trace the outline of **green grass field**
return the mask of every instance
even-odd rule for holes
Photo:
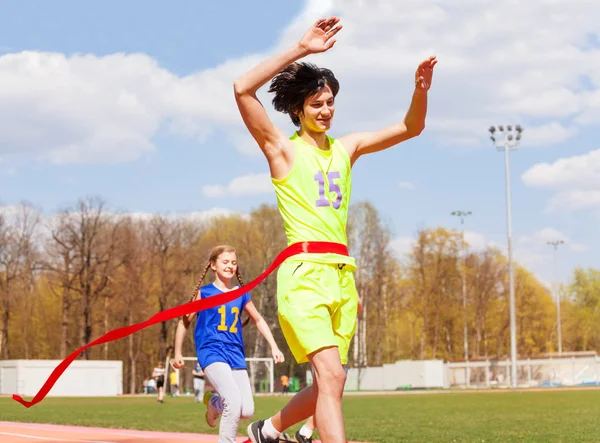
[[[563,390],[550,390],[546,392],[455,393],[416,395],[347,396],[343,402],[348,440],[388,443],[408,442],[600,442],[600,390],[567,391]],[[207,427],[204,421],[204,406],[194,403],[191,397],[167,398],[164,404],[157,404],[153,397],[126,397],[105,399],[92,398],[70,399],[49,398],[28,410],[9,398],[0,398],[0,420],[163,431],[213,433],[217,432]],[[267,417],[287,402],[289,397],[257,397],[255,418]],[[249,421],[244,421],[240,427],[240,433],[244,432]]]

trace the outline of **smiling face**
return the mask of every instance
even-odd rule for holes
[[[223,252],[217,256],[213,263],[211,261],[211,268],[215,273],[216,277],[221,281],[227,285],[236,274],[237,268],[237,257],[235,252]]]
[[[295,126],[304,128],[304,130],[324,132],[331,124],[331,116],[327,114],[333,114],[333,99],[338,94],[340,86],[332,71],[326,68],[320,68],[313,64],[304,62],[295,62],[286,67],[274,77],[269,88],[269,92],[274,93],[273,104],[275,110],[288,114]],[[325,109],[323,104],[328,104]]]
[[[322,90],[306,99],[303,106],[303,111],[298,114],[301,126],[305,130],[311,132],[325,132],[330,129],[335,111],[335,97],[328,84]]]

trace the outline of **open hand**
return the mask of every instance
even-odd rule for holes
[[[300,46],[302,47],[310,53],[318,53],[327,51],[329,49],[335,44],[336,39],[331,38],[342,29],[339,18],[332,17],[327,19],[318,19],[313,25],[304,35],[299,42]]]
[[[438,60],[435,56],[431,56],[420,64],[415,74],[415,87],[420,90],[427,91],[429,90],[432,82],[433,69],[436,64]]]

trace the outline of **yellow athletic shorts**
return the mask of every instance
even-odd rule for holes
[[[278,314],[281,327],[288,345],[299,364],[308,362],[308,355],[323,348],[337,346],[339,351],[342,365],[347,363],[349,346],[356,329],[358,298],[353,272],[343,265],[314,263],[292,259],[283,263],[278,270],[277,281]]]

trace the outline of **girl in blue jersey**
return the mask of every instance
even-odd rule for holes
[[[283,362],[284,358],[275,341],[268,325],[256,309],[248,292],[241,297],[223,305],[183,317],[178,324],[175,340],[175,355],[173,366],[178,369],[183,367],[182,346],[187,329],[197,314],[197,318],[194,336],[198,361],[207,379],[217,392],[207,400],[206,420],[209,426],[215,427],[222,414],[219,432],[219,443],[235,443],[240,418],[250,418],[254,411],[254,403],[246,366],[241,319],[242,310],[246,312],[271,347],[272,356],[275,363]],[[211,252],[207,263],[192,296],[190,301],[211,297],[238,288],[233,281],[234,276],[242,286],[243,284],[237,263],[236,250],[230,246],[225,245],[215,247]],[[205,286],[199,287],[210,268],[214,273],[214,282]]]

